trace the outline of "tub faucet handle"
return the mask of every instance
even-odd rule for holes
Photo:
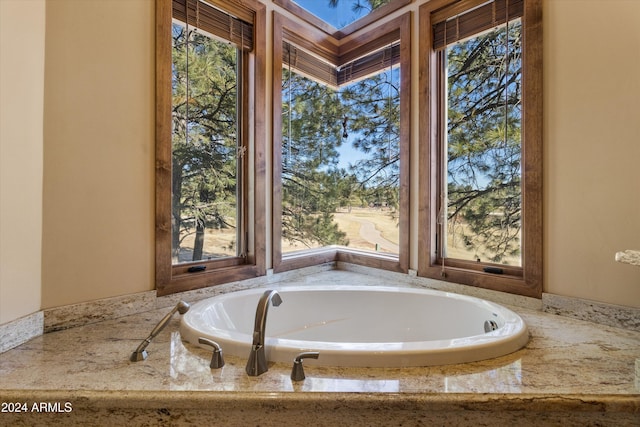
[[[317,359],[319,358],[319,352],[303,352],[298,355],[294,360],[293,366],[291,374],[291,379],[294,381],[301,381],[305,379],[305,375],[302,362],[304,358],[308,358]]]
[[[225,364],[222,352],[221,346],[214,341],[205,338],[199,337],[199,343],[213,347],[213,351],[212,358],[210,364],[210,368],[215,369],[222,368]]]

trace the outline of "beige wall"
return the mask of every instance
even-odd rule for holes
[[[12,86],[35,90],[29,82],[43,78],[38,67],[22,70],[15,61],[5,61],[4,43],[2,62],[2,230],[0,323],[40,309],[153,289],[154,101],[153,88],[154,4],[153,0],[50,0],[46,2],[46,64],[44,97],[30,92],[24,108],[44,108],[44,166],[42,170],[38,116],[4,114],[8,105],[15,106],[16,97],[5,96],[5,73],[13,73]],[[631,306],[640,307],[640,268],[614,262],[615,251],[640,248],[640,88],[637,77],[640,73],[640,2],[633,0],[544,0],[545,100],[545,292]],[[2,0],[2,31],[16,32],[23,14],[13,7],[19,2],[42,13],[42,3]],[[22,164],[12,164],[5,155],[14,136],[27,131],[29,144],[18,148]],[[42,291],[39,287],[38,231],[30,225],[38,221],[41,202],[43,207],[42,258]],[[34,27],[35,51],[42,51],[43,24]],[[409,6],[414,13],[413,35],[417,35],[417,13],[421,0]],[[38,178],[44,172],[44,198],[39,202]],[[19,49],[11,52],[22,60],[33,57]],[[29,191],[18,191],[19,176],[29,187]],[[604,33],[600,19],[613,23]],[[414,119],[414,149],[417,139],[417,123]],[[19,249],[16,256],[4,248]],[[21,278],[6,278],[17,271]],[[4,234],[10,219],[12,231]],[[4,312],[14,306],[19,310]]]
[[[41,295],[42,210],[43,114],[45,39],[45,1],[0,0],[0,324],[35,312],[40,309]]]
[[[154,0],[48,0],[47,4],[44,139],[44,159],[43,308],[154,289],[154,266],[154,32]]]
[[[544,39],[545,199],[545,292],[640,307],[640,268],[615,262],[614,253],[626,249],[640,249],[640,0],[546,0],[544,4]]]

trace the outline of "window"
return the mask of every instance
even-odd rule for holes
[[[443,135],[443,151],[442,176],[447,178],[441,189],[442,211],[442,258],[453,258],[521,267],[521,222],[522,205],[521,170],[522,138],[521,125],[522,101],[521,22],[517,18],[485,33],[447,45],[442,53],[444,62],[446,87],[443,93],[445,97],[442,105],[446,111]]]
[[[157,2],[157,74],[157,103],[156,280],[159,294],[181,291],[264,274],[264,194],[254,188],[264,185],[264,141],[256,141],[255,135],[263,135],[264,71],[255,67],[263,63],[264,45],[253,36],[264,29],[264,9],[257,7],[258,3],[191,0],[174,0]]]
[[[408,178],[410,79],[409,14],[404,15],[358,37],[356,41],[342,43],[319,30],[289,20],[276,13],[274,21],[274,154],[274,198],[273,224],[274,236],[274,271],[281,271],[332,261],[345,261],[374,267],[406,272],[408,267]]]
[[[304,65],[302,51],[287,43],[284,47],[282,102],[282,241],[283,254],[297,250],[335,245],[362,250],[398,255],[400,206],[399,199],[400,146],[399,142],[400,104],[399,45],[393,44],[338,69],[327,64],[309,68]],[[312,75],[323,69],[331,71],[328,76],[313,79],[297,71],[309,69]],[[334,86],[341,81],[345,86]],[[331,80],[332,84],[318,80]]]
[[[241,96],[242,55],[236,47],[213,38],[186,24],[174,23],[172,28],[173,36],[173,49],[172,60],[173,68],[172,91],[173,118],[172,137],[172,263],[178,264],[230,257],[246,256],[243,237],[245,233],[244,211],[245,205],[241,189],[245,170],[243,166],[245,150],[240,125],[242,116],[237,110]]]
[[[419,275],[538,297],[542,292],[541,196],[541,88],[541,60],[540,1],[506,0],[485,1],[463,0],[449,3],[427,3],[420,8],[421,114],[427,116],[421,122],[420,164],[431,169],[428,178],[421,183],[420,235],[419,240]]]

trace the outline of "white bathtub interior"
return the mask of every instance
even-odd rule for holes
[[[477,298],[434,290],[391,286],[348,286],[315,285],[272,287],[278,291],[283,301],[279,307],[268,307],[266,327],[266,353],[268,361],[289,363],[302,351],[318,351],[321,357],[304,363],[326,366],[387,367],[423,366],[464,363],[497,357],[517,351],[528,342],[529,334],[525,323],[516,313],[500,305]],[[246,358],[250,352],[256,308],[259,298],[267,288],[258,288],[250,290],[228,293],[197,302],[183,317],[181,324],[181,337],[196,346],[201,336],[219,343],[225,353]],[[498,327],[493,331],[485,332],[484,321],[494,321]]]

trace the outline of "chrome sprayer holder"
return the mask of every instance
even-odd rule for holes
[[[152,339],[156,337],[164,328],[169,322],[171,318],[176,311],[180,313],[181,315],[186,313],[189,309],[191,305],[181,300],[168,314],[164,316],[151,332],[148,337],[144,339],[130,357],[130,361],[135,362],[145,360],[148,355],[145,348],[151,343]]]

